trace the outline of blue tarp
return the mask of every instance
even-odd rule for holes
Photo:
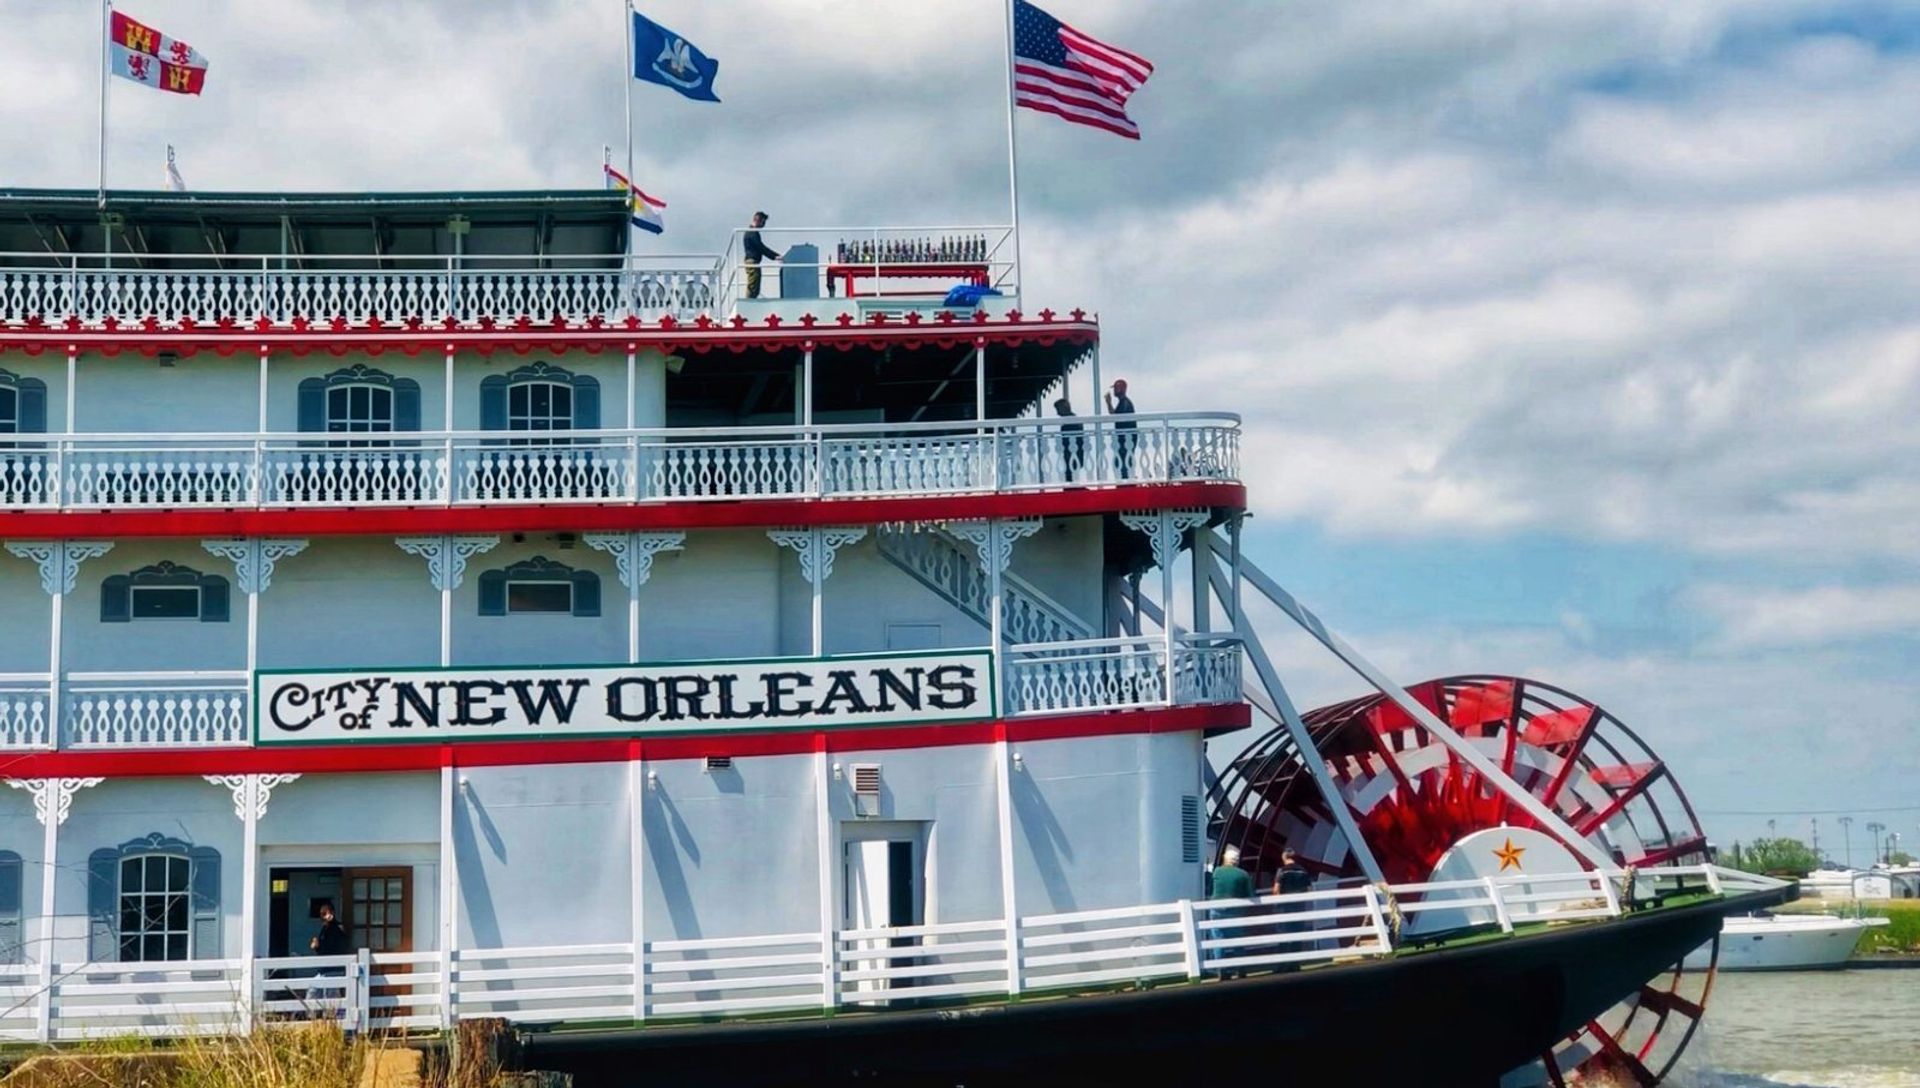
[[[954,287],[945,297],[943,305],[950,308],[974,308],[986,297],[999,296],[1003,293],[994,288],[971,284],[962,284]]]

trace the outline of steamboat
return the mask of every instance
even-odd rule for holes
[[[765,231],[786,255],[763,291],[740,234],[719,254],[675,258],[632,253],[625,197],[603,191],[211,194],[0,191],[0,806],[0,1040],[29,1047],[103,1036],[231,1032],[323,1015],[359,1030],[433,1034],[473,1017],[511,1020],[539,1067],[666,1082],[1063,1083],[1288,1053],[1337,1064],[1342,1083],[1554,1083],[1662,1076],[1703,1015],[1711,973],[1682,963],[1731,914],[1781,898],[1777,884],[1719,869],[1666,765],[1597,704],[1524,677],[1476,676],[1401,685],[1378,671],[1245,555],[1240,421],[1226,412],[1111,414],[1101,395],[1137,364],[1103,363],[1097,319],[1026,298],[1005,227]],[[1275,624],[1304,631],[1374,694],[1302,713],[1261,638]],[[1234,854],[1255,895],[1210,899],[1209,875]],[[1273,893],[1284,848],[1297,853],[1308,890]],[[345,937],[321,946],[329,910]]]

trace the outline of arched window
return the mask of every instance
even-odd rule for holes
[[[124,575],[109,576],[102,581],[100,617],[102,623],[123,623],[138,620],[197,620],[201,622],[228,622],[230,615],[230,584],[223,576],[207,574],[166,560]]]
[[[542,361],[499,375],[490,375],[481,382],[481,429],[530,432],[598,429],[600,425],[600,388],[596,378],[575,374]]]
[[[311,377],[299,383],[298,426],[302,432],[342,435],[367,435],[420,430],[420,389],[417,382],[359,364],[319,377]],[[328,444],[352,447],[388,445],[387,439],[338,439]]]
[[[526,561],[483,573],[478,579],[479,613],[482,617],[530,614],[569,615],[576,617],[596,617],[600,615],[600,578],[593,572],[574,568],[537,556]]]
[[[0,965],[23,963],[24,955],[23,900],[23,864],[20,855],[11,851],[0,850]]]
[[[38,379],[20,377],[7,370],[0,369],[0,434],[29,434],[44,433],[46,428],[46,384]]]
[[[89,860],[90,959],[100,962],[152,962],[216,959],[220,957],[220,855],[211,847],[195,846],[155,834],[91,853]]]

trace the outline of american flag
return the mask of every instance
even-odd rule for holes
[[[1135,139],[1140,137],[1139,127],[1125,113],[1126,100],[1148,79],[1154,67],[1142,57],[1089,36],[1067,25],[1025,0],[1016,0],[1014,12],[1015,104]]]

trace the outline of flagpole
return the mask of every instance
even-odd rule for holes
[[[105,179],[107,156],[107,120],[108,114],[110,35],[112,0],[103,0],[100,31],[101,50],[99,112],[99,124],[98,205],[103,211],[106,206]]]
[[[1018,162],[1015,95],[1015,0],[1006,0],[1005,37],[1007,85],[1007,137],[1009,149],[1009,175],[1013,266],[1016,278],[1021,275],[1020,214],[1017,160]]]
[[[623,91],[625,110],[627,197],[630,203],[627,235],[629,255],[634,250],[634,237],[631,216],[631,203],[637,195],[634,167],[634,152],[632,106],[632,87],[635,71],[633,9],[632,0],[625,0],[625,16],[622,31],[625,44],[626,65],[623,75]]]

